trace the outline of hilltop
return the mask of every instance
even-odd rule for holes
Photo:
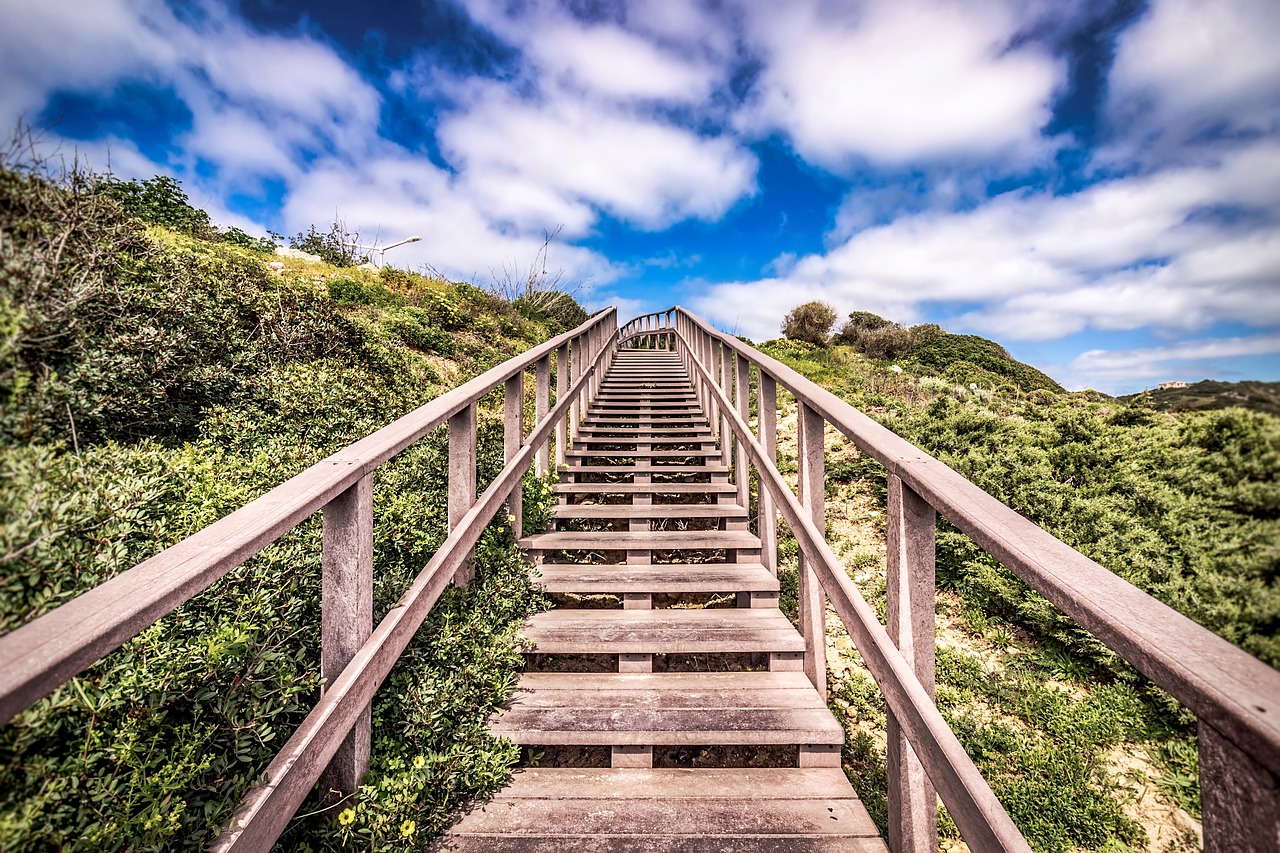
[[[1280,382],[1243,381],[1227,382],[1206,379],[1180,387],[1176,383],[1117,398],[1126,402],[1137,402],[1144,399],[1157,409],[1170,412],[1204,411],[1236,407],[1267,413],[1273,415],[1280,415]]]

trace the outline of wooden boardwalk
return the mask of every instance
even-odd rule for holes
[[[778,580],[761,562],[761,540],[748,530],[748,512],[678,355],[665,350],[620,350],[565,457],[553,530],[521,541],[538,560],[543,583],[551,593],[618,595],[622,609],[555,609],[532,617],[524,631],[542,665],[522,677],[517,694],[491,727],[495,733],[530,747],[596,748],[607,753],[608,767],[542,767],[518,772],[508,788],[463,816],[437,845],[437,849],[467,851],[735,850],[884,851],[886,847],[839,766],[843,729],[803,670],[805,641],[778,608]],[[692,768],[677,766],[699,747],[719,747],[739,765],[746,755],[766,756],[771,766]],[[723,594],[724,607],[654,607],[665,602]],[[607,657],[609,671],[571,672],[597,657]],[[689,671],[688,662],[722,670],[730,658],[746,671]]]

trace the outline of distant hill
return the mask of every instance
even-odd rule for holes
[[[1142,392],[1148,395],[1155,407],[1165,411],[1202,411],[1238,407],[1280,416],[1280,382],[1243,381],[1239,382],[1225,382],[1210,380],[1205,380],[1183,387],[1161,387]],[[1119,397],[1127,402],[1136,399],[1140,394],[1134,394]]]

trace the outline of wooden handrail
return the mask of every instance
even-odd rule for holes
[[[458,523],[396,605],[361,646],[267,768],[265,784],[249,791],[225,832],[212,844],[212,851],[267,850],[308,795],[319,774],[337,752],[345,732],[349,731],[399,658],[436,601],[477,542],[486,524],[520,482],[541,445],[545,443],[581,390],[588,387],[601,364],[608,361],[610,338],[569,388],[558,395],[556,404],[534,427],[530,437]]]
[[[67,603],[0,638],[0,722],[9,719],[115,649],[289,531],[427,433],[531,365],[549,363],[550,354],[570,341],[585,341],[588,334],[616,320],[616,309],[609,307],[577,328],[495,367],[312,466],[215,523]],[[542,382],[538,394],[546,394]]]
[[[1031,851],[1029,846],[955,736],[912,669],[842,567],[808,510],[787,486],[773,461],[751,433],[748,423],[700,360],[693,358],[692,366],[727,418],[740,446],[745,448],[759,476],[761,485],[766,488],[797,539],[800,551],[819,574],[824,587],[891,710],[901,722],[966,841],[978,850]],[[686,336],[677,331],[677,340],[690,352]]]
[[[950,468],[780,362],[713,328],[697,316],[677,306],[671,309],[680,348],[688,364],[698,367],[713,424],[717,407],[729,415],[724,382],[704,366],[715,363],[715,351],[731,353],[757,369],[761,387],[781,383],[804,408],[810,409],[887,468],[891,490],[901,488],[942,515],[1033,588],[1154,682],[1196,713],[1199,718],[1206,850],[1280,850],[1280,673],[1137,588],[1010,509]],[[739,442],[745,437],[755,465],[772,495],[770,465],[762,465],[745,424],[731,417]],[[828,585],[827,590],[851,633],[849,605]],[[848,578],[819,561],[826,581],[844,587]],[[893,712],[913,740],[922,734],[909,729],[919,724],[901,716],[901,708]],[[907,578],[908,585],[933,584],[931,578]],[[942,789],[943,785],[931,767],[928,775]],[[930,759],[917,748],[916,753],[928,768]],[[1256,799],[1246,808],[1240,798]],[[785,515],[795,507],[779,505]]]

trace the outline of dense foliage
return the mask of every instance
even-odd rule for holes
[[[11,164],[0,172],[0,244],[5,252],[0,294],[0,520],[0,632],[9,631],[180,540],[336,450],[420,405],[455,383],[547,337],[553,330],[473,287],[387,270],[378,275],[291,260],[283,275],[273,274],[252,250],[145,225],[89,174],[51,179],[36,168]],[[0,837],[6,850],[91,849],[203,849],[315,700],[318,690],[320,520],[316,516],[0,729]],[[498,519],[478,546],[478,581],[443,597],[376,700],[374,768],[361,792],[340,810],[309,803],[287,831],[287,847],[322,849],[416,844],[440,826],[459,799],[497,786],[513,759],[513,750],[486,735],[482,721],[513,683],[518,626],[527,610],[541,606],[505,522]],[[375,617],[389,609],[445,536],[445,436],[438,429],[375,473]],[[480,418],[479,478],[483,487],[501,466],[502,427],[496,412]],[[549,499],[544,482],[527,480],[528,517]]]
[[[782,323],[782,333],[786,338],[821,346],[827,343],[830,330],[836,319],[836,313],[830,305],[821,301],[812,301],[797,306],[788,313]]]

